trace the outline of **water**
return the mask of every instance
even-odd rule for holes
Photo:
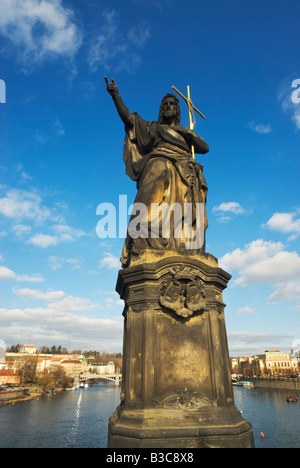
[[[234,387],[235,406],[242,412],[242,416],[252,424],[256,448],[300,448],[300,392],[259,388],[249,389]],[[298,395],[298,403],[286,403],[286,394]],[[260,437],[262,432],[266,438]]]
[[[82,389],[60,393],[50,397],[45,397],[11,406],[0,407],[0,448],[93,448],[106,447],[107,441],[108,420],[120,401],[120,387],[106,382],[86,389]]]
[[[120,388],[108,383],[102,383],[86,389],[67,392],[50,397],[0,408],[0,448],[105,448],[107,443],[108,418],[114,411],[120,400]],[[300,448],[300,392],[298,392],[299,403],[287,403],[285,397],[288,392],[279,390],[234,388],[235,400],[236,407],[241,411],[244,418],[252,423],[256,448]],[[265,436],[264,440],[260,437],[261,431]]]

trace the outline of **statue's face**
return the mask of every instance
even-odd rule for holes
[[[162,112],[164,120],[168,120],[168,121],[173,119],[176,118],[177,114],[177,105],[175,99],[172,97],[168,97],[164,99],[162,105]]]

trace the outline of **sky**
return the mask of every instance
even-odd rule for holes
[[[111,352],[122,352],[123,304],[115,290],[124,238],[99,238],[95,230],[100,219],[97,209],[99,204],[110,203],[124,216],[124,206],[119,207],[119,196],[133,204],[136,192],[135,183],[126,175],[123,160],[124,128],[106,88],[104,76],[115,79],[122,97],[131,112],[138,112],[146,120],[157,120],[161,98],[175,86],[185,95],[189,84],[193,103],[206,117],[205,121],[196,115],[195,131],[209,144],[210,152],[196,158],[203,166],[208,188],[207,210],[208,214],[207,251],[219,259],[219,265],[233,276],[223,296],[230,355],[254,355],[269,349],[288,351],[300,347],[300,200],[299,191],[300,95],[299,28],[300,4],[298,0],[146,0],[0,0],[0,177],[0,339],[8,346],[19,343]],[[188,125],[187,105],[181,100],[182,125]]]

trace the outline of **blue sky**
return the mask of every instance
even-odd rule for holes
[[[6,103],[0,103],[0,337],[8,345],[19,343],[65,347],[72,349],[122,350],[122,303],[114,291],[119,267],[119,259],[124,239],[99,239],[96,234],[97,206],[105,202],[118,206],[119,195],[127,195],[128,206],[135,200],[136,184],[126,176],[122,158],[124,129],[106,89],[104,75],[115,78],[121,95],[131,111],[137,111],[147,120],[157,120],[160,100],[174,85],[184,93],[189,84],[193,103],[206,115],[206,121],[198,117],[195,129],[210,145],[210,152],[197,160],[202,164],[209,189],[207,207],[208,212],[207,251],[219,258],[220,265],[233,276],[224,296],[229,346],[231,355],[251,355],[271,348],[289,350],[300,342],[300,204],[299,189],[300,95],[297,91],[300,81],[299,48],[299,0],[260,0],[194,0],[127,0],[0,0],[0,78],[6,83]],[[182,125],[189,125],[186,105],[182,102]]]

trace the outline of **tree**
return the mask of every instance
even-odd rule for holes
[[[36,376],[36,382],[42,389],[43,393],[46,393],[47,389],[52,386],[53,379],[51,375],[47,370],[44,371]]]
[[[19,361],[16,361],[15,364],[17,371],[18,375],[22,376],[21,377],[21,383],[25,384],[33,381],[36,373],[37,361],[37,359],[33,357],[28,356]]]
[[[71,387],[74,381],[72,378],[66,375],[65,369],[58,365],[52,367],[49,372],[52,377],[55,386],[63,388],[66,388]]]

